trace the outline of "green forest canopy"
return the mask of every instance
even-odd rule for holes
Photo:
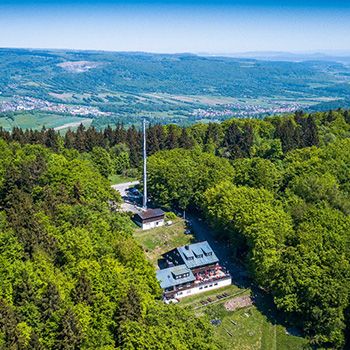
[[[75,341],[77,347],[109,349],[117,346],[131,349],[137,345],[146,348],[156,339],[166,349],[167,345],[210,348],[210,332],[205,322],[175,308],[165,306],[156,301],[160,294],[152,269],[131,236],[128,218],[109,211],[107,200],[118,200],[110,191],[106,177],[112,174],[123,174],[139,167],[141,158],[141,133],[133,127],[126,129],[119,125],[101,131],[81,126],[76,132],[70,131],[63,137],[52,130],[32,131],[15,128],[12,133],[1,130],[1,170],[2,244],[12,249],[1,250],[3,283],[0,290],[1,306],[11,321],[3,325],[3,344],[38,342],[48,348]],[[276,306],[283,311],[289,323],[301,327],[312,343],[322,347],[344,348],[349,332],[350,253],[349,249],[350,235],[350,117],[348,111],[337,110],[324,113],[306,114],[299,112],[286,117],[275,117],[262,120],[230,120],[220,124],[197,124],[187,128],[153,125],[148,128],[149,162],[149,191],[154,202],[166,208],[190,209],[200,212],[217,231],[219,237],[232,241],[232,255],[246,264],[256,283],[273,296]],[[43,306],[37,297],[55,294],[54,306]],[[77,326],[79,338],[67,341],[67,331]],[[186,330],[193,328],[192,336],[184,342]],[[170,317],[156,318],[156,313],[167,313]],[[50,328],[44,327],[50,317]]]
[[[93,162],[75,151],[62,148],[57,153],[42,145],[26,145],[0,140],[0,349],[8,350],[23,349],[70,349],[110,350],[115,349],[155,349],[155,343],[157,349],[215,349],[211,342],[209,323],[195,317],[192,313],[174,306],[167,306],[160,301],[161,292],[152,266],[146,260],[141,248],[132,237],[132,229],[130,217],[110,210],[108,201],[121,201],[116,192],[111,190],[108,180],[98,171]],[[99,154],[97,150],[91,154],[92,160]]]

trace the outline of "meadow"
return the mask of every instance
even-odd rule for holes
[[[30,112],[22,111],[8,117],[7,115],[0,116],[0,126],[6,130],[10,130],[14,127],[20,127],[24,129],[41,129],[42,127],[49,128],[56,128],[63,134],[68,128],[75,129],[81,122],[86,126],[91,125],[92,119],[90,118],[82,118],[74,116],[68,115],[63,115],[44,112]]]

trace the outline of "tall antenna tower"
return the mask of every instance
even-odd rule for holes
[[[147,158],[146,139],[146,119],[147,118],[143,117],[143,184],[144,188],[143,199],[143,209],[146,210],[147,208]]]

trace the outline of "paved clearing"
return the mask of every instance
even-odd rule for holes
[[[131,181],[133,182],[119,183],[121,184],[112,185],[111,187],[116,190],[119,191],[122,197],[127,197],[127,193],[126,190],[130,188],[139,184],[139,181]]]
[[[139,213],[142,209],[130,200],[127,193],[127,189],[128,189],[135,186],[139,184],[139,181],[131,181],[133,182],[129,182],[113,185],[111,187],[116,190],[120,193],[123,199],[123,204],[122,202],[121,209],[124,211],[128,212]]]

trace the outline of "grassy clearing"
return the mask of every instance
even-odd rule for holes
[[[308,344],[307,340],[301,337],[287,334],[286,328],[281,325],[276,323],[271,315],[272,311],[268,302],[259,301],[258,306],[254,305],[234,311],[227,311],[224,306],[225,302],[239,296],[248,295],[252,292],[248,289],[241,289],[234,285],[182,299],[178,306],[187,307],[192,307],[198,315],[206,315],[211,320],[217,319],[221,321],[221,325],[213,326],[215,341],[220,350],[305,350]],[[217,300],[216,296],[225,292],[230,295],[225,299]],[[210,297],[214,301],[206,306],[201,305],[201,301],[207,300]]]
[[[193,240],[193,236],[184,234],[185,229],[185,225],[184,220],[178,218],[173,220],[173,224],[169,226],[165,226],[157,228],[151,230],[143,231],[140,229],[136,230],[134,236],[137,241],[141,244],[145,251],[147,258],[155,265],[157,264],[157,260],[161,257],[162,254],[176,247],[184,245],[189,243]]]
[[[226,310],[223,303],[216,305],[208,306],[205,313],[212,319],[217,318],[222,321],[221,325],[215,326],[214,330],[216,341],[220,349],[225,350],[232,350],[236,349],[251,350],[259,349],[264,350],[303,350],[307,345],[307,340],[301,337],[294,336],[286,334],[286,329],[281,325],[272,323],[263,311],[254,306],[245,308],[232,312]]]
[[[116,174],[114,175],[110,175],[109,178],[110,184],[113,185],[119,184],[127,182],[132,182],[137,180],[136,178],[128,177],[121,175]]]
[[[271,308],[271,304],[260,297],[258,305],[249,306],[235,311],[227,311],[224,306],[225,302],[239,296],[252,294],[250,289],[241,289],[234,285],[197,295],[192,297],[182,299],[178,306],[187,307],[192,307],[198,315],[207,315],[210,320],[219,319],[222,323],[217,326],[213,326],[215,341],[220,350],[305,350],[308,344],[307,340],[301,337],[287,334],[285,327],[274,321],[273,311]],[[217,300],[216,296],[225,292],[230,295],[226,299]],[[209,298],[215,301],[210,304],[203,306],[200,302]]]

